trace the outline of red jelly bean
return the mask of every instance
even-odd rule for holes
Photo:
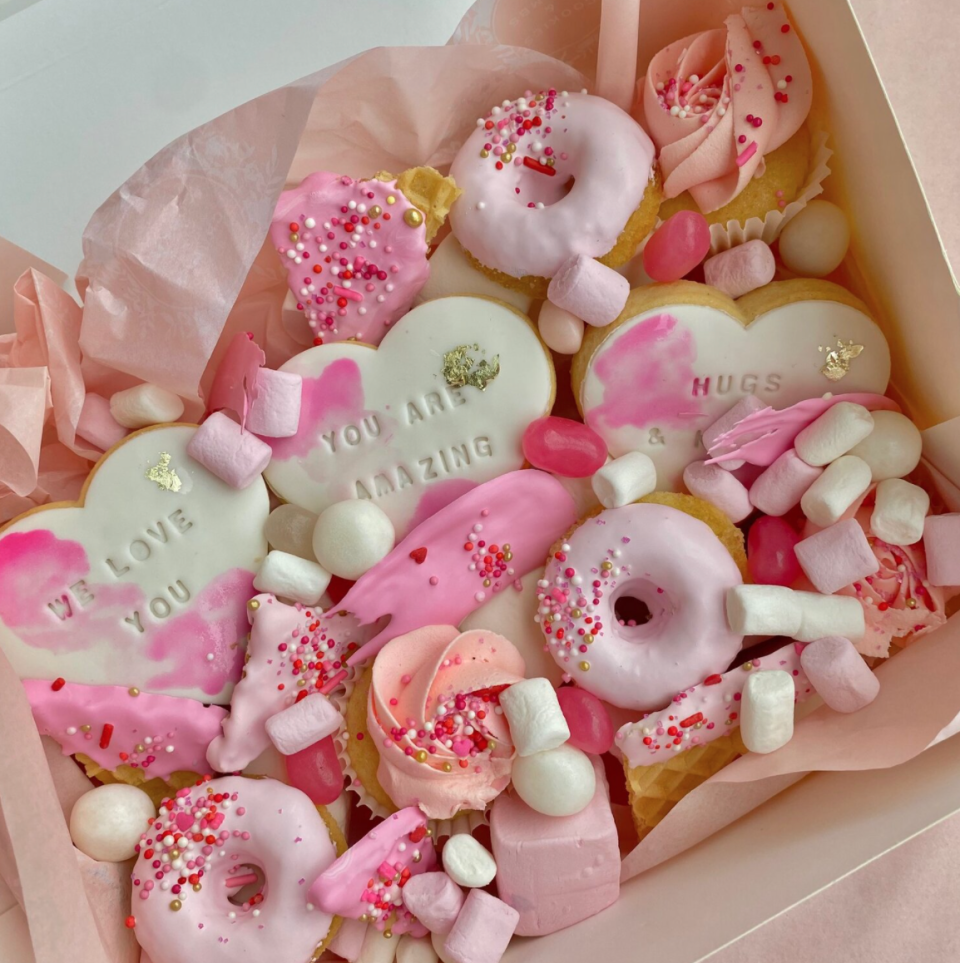
[[[571,733],[569,740],[569,744],[585,752],[599,755],[609,751],[614,742],[615,730],[608,711],[600,699],[584,690],[574,686],[564,686],[557,690],[557,697],[563,714]]]
[[[305,793],[315,804],[326,805],[333,803],[339,796],[343,788],[343,775],[332,737],[328,736],[311,746],[286,758],[287,772],[291,784]]]
[[[710,249],[710,236],[709,225],[701,213],[690,211],[680,211],[669,218],[655,231],[643,251],[643,265],[647,274],[655,281],[668,282],[679,280],[688,274],[704,260]]]
[[[597,433],[582,423],[556,416],[549,416],[530,422],[521,440],[525,458],[535,467],[567,477],[589,477],[604,464],[607,454],[606,444]]]
[[[755,583],[762,584],[789,586],[800,576],[801,570],[793,549],[801,538],[788,523],[779,517],[763,516],[753,523],[749,531],[747,541],[748,567]]]

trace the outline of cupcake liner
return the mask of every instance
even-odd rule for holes
[[[488,824],[488,819],[485,811],[470,810],[459,813],[450,819],[432,821],[431,826],[434,832],[434,839],[438,842],[442,839],[461,834],[468,834],[472,835],[479,826]]]

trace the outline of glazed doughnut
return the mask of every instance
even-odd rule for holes
[[[307,890],[310,883],[334,862],[345,843],[332,819],[325,818],[304,793],[273,780],[230,777],[200,781],[165,801],[157,817],[142,836],[133,873],[132,909],[138,941],[155,963],[194,963],[199,960],[269,959],[307,961],[317,957],[340,921],[308,903]],[[242,903],[230,898],[261,876],[261,890]]]
[[[741,571],[727,547],[707,523],[667,504],[638,503],[604,511],[584,521],[568,535],[548,561],[538,594],[540,623],[553,658],[586,690],[618,707],[646,712],[664,706],[677,693],[715,673],[725,671],[741,647],[742,637],[727,627],[724,602],[727,590],[742,583]]]
[[[647,134],[627,113],[601,97],[550,90],[504,102],[482,118],[455,158],[450,173],[463,193],[450,211],[451,229],[466,252],[489,274],[502,284],[537,297],[546,297],[546,283],[570,257],[580,255],[598,258],[613,268],[627,261],[655,223],[660,191],[652,172],[655,149]]]

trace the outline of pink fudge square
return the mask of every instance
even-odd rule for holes
[[[935,586],[960,586],[960,514],[954,513],[927,517],[925,521],[923,541],[926,556],[927,572],[930,583]]]
[[[506,949],[515,930],[518,918],[517,911],[501,900],[480,889],[471,889],[452,929],[447,936],[443,947],[447,958],[454,963],[498,963]]]
[[[794,549],[797,560],[804,572],[819,592],[830,595],[860,578],[876,573],[879,568],[879,563],[859,523],[851,518],[834,524],[797,543]]]

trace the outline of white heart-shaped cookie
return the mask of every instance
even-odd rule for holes
[[[885,338],[862,304],[843,288],[825,281],[796,280],[773,283],[734,302],[706,285],[685,282],[634,289],[620,318],[608,328],[589,328],[573,367],[574,393],[585,422],[602,436],[614,457],[639,449],[656,462],[659,490],[678,490],[685,465],[708,456],[700,441],[701,432],[745,395],[753,394],[766,405],[779,409],[826,393],[885,392],[890,376],[890,354]]]
[[[303,393],[298,434],[288,439],[269,439],[274,456],[264,475],[279,497],[317,513],[336,502],[357,498],[372,498],[392,519],[398,538],[475,485],[523,466],[522,435],[529,422],[551,411],[555,386],[553,363],[528,318],[500,301],[479,297],[457,296],[433,300],[410,311],[390,330],[376,349],[353,341],[318,346],[292,358],[281,369],[303,376]]]
[[[188,456],[185,450],[196,429],[185,424],[146,429],[128,437],[101,459],[88,480],[79,503],[39,508],[13,521],[0,536],[0,645],[21,677],[137,687],[154,692],[220,703],[228,702],[233,683],[239,678],[248,628],[246,610],[254,574],[267,550],[263,529],[269,510],[268,492],[261,479],[241,492],[229,487]]]

